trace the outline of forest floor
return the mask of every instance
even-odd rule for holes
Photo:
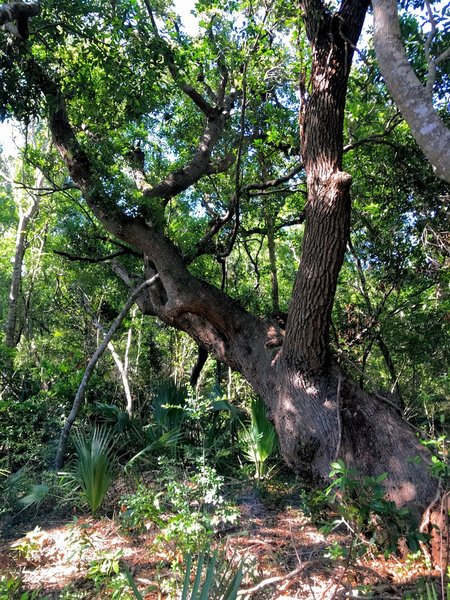
[[[287,502],[279,497],[261,498],[252,485],[242,488],[237,504],[240,514],[237,526],[221,535],[221,547],[229,559],[246,561],[246,574],[242,588],[249,591],[240,597],[255,600],[288,600],[292,599],[332,600],[346,598],[418,599],[441,598],[439,572],[426,567],[423,558],[400,558],[391,555],[388,559],[369,553],[357,560],[334,560],[329,557],[330,546],[350,547],[351,539],[348,534],[334,532],[326,538],[294,502]],[[121,528],[117,515],[98,518],[68,515],[63,519],[37,513],[5,520],[0,541],[0,579],[11,581],[10,595],[0,588],[0,600],[11,598],[39,599],[118,598],[126,597],[104,583],[100,590],[95,587],[95,578],[86,578],[88,568],[96,557],[113,556],[119,551],[121,571],[126,564],[145,600],[162,600],[169,597],[167,588],[173,575],[172,568],[176,555],[155,542],[158,529],[150,523],[143,534],[128,536]]]

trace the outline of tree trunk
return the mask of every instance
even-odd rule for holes
[[[155,276],[142,283],[134,289],[121,311],[109,329],[104,336],[103,342],[99,345],[94,354],[89,361],[73,402],[72,407],[61,432],[55,462],[56,469],[60,469],[64,463],[64,457],[68,438],[73,425],[79,412],[86,388],[90,379],[99,360],[105,351],[113,337],[127,315],[133,304],[137,301],[139,297],[147,288],[155,283],[157,276]]]
[[[284,351],[287,359],[293,366],[315,373],[321,372],[326,366],[328,355],[328,337],[331,314],[339,272],[343,261],[348,239],[351,207],[350,194],[351,175],[342,171],[344,113],[348,79],[353,53],[364,21],[367,5],[365,1],[344,2],[339,13],[330,14],[319,0],[304,0],[299,4],[303,10],[307,33],[313,52],[313,59],[310,88],[307,94],[304,89],[300,114],[302,154],[307,177],[308,199],[306,210],[306,222],[301,261],[290,306]]]
[[[275,237],[275,216],[268,211],[265,216],[267,231],[267,239],[269,258],[270,277],[271,287],[272,309],[274,313],[280,313],[279,296],[279,291],[277,267]]]
[[[19,214],[20,214],[16,237],[14,262],[10,290],[8,309],[5,331],[6,330],[5,342],[8,347],[13,348],[17,346],[19,340],[16,334],[18,313],[18,302],[21,286],[23,265],[27,244],[28,229],[39,209],[40,197],[38,193],[32,195],[31,203],[25,211],[19,201]],[[35,183],[35,188],[38,189],[43,185],[43,174],[37,173]]]
[[[363,475],[378,475],[384,472],[388,473],[387,490],[388,496],[399,506],[411,506],[418,516],[425,509],[435,496],[439,484],[428,473],[429,454],[419,442],[415,433],[402,417],[399,411],[379,398],[365,393],[335,365],[326,375],[309,378],[292,370],[285,363],[279,366],[275,398],[272,385],[266,391],[259,389],[260,393],[272,409],[271,413],[279,433],[281,451],[284,458],[295,471],[313,481],[326,479],[330,469],[330,463],[340,457],[347,466],[355,468]]]
[[[128,376],[128,369],[122,361],[115,348],[111,340],[107,345],[108,350],[109,350],[114,361],[122,381],[122,384],[126,400],[126,409],[129,416],[132,417],[133,409],[133,399],[130,388]],[[93,323],[96,328],[102,335],[105,340],[107,333],[106,331],[98,319],[92,314]],[[131,329],[129,329],[127,340],[127,349],[129,349],[128,340],[130,337],[130,333]]]

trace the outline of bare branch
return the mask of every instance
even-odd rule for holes
[[[274,232],[278,231],[286,227],[290,227],[295,225],[299,225],[304,223],[307,214],[303,211],[298,218],[292,219],[276,224],[273,228]],[[267,235],[267,228],[262,228],[257,227],[246,230],[241,228],[242,233],[247,236],[258,234]]]
[[[185,258],[191,263],[194,259],[208,251],[212,239],[225,225],[231,221],[235,214],[238,200],[236,191],[230,200],[227,212],[222,216],[216,215],[210,223],[210,228],[204,236],[196,244],[194,252]],[[254,183],[243,186],[240,193],[248,194],[251,191],[258,191],[261,193],[281,184],[285,183],[294,177],[304,169],[301,163],[284,175],[276,179],[266,181],[258,183]],[[280,225],[277,229],[287,226],[299,223],[303,223],[305,216],[301,214],[299,218]],[[281,193],[287,191],[281,189],[276,192]],[[223,258],[222,254],[218,255]]]
[[[450,58],[450,47],[443,51],[437,58],[436,56],[435,63],[437,64],[441,64],[439,63],[443,62],[449,58]]]
[[[286,174],[278,178],[271,180],[266,181],[259,183],[255,183],[246,185],[244,189],[248,192],[256,190],[264,190],[275,187],[287,182],[301,172],[304,168],[303,163],[299,163],[298,165],[293,168]]]
[[[142,259],[142,255],[132,251],[122,250],[111,254],[106,256],[90,257],[77,255],[73,255],[69,253],[62,251],[54,250],[53,253],[59,256],[66,258],[71,261],[87,262],[88,263],[95,264],[108,261],[123,255],[130,254],[141,257]]]
[[[426,90],[431,99],[436,76],[436,64],[431,54],[431,45],[437,33],[437,26],[433,11],[429,0],[425,0],[425,4],[428,14],[431,27],[424,46],[424,50],[428,69],[428,74],[426,86]]]
[[[194,252],[186,257],[187,262],[191,262],[196,258],[206,252],[210,244],[212,239],[233,217],[235,213],[237,200],[236,194],[233,194],[232,198],[231,198],[227,212],[221,217],[218,216],[211,222],[209,231],[196,243]]]
[[[161,35],[158,29],[153,13],[152,9],[148,0],[144,0],[151,23],[153,32],[160,42],[163,48],[163,56],[167,67],[174,81],[183,92],[190,97],[197,106],[206,116],[211,117],[215,116],[215,109],[194,87],[186,82],[182,79],[173,59],[173,52],[170,46],[167,42]]]
[[[389,132],[386,132],[382,134],[375,134],[352,143],[344,146],[343,151],[345,153],[367,144],[373,144],[386,145],[396,149],[399,147],[394,143],[388,139],[385,139]]]
[[[133,399],[130,388],[127,370],[116,350],[111,340],[107,343],[107,347],[111,354],[121,378],[124,391],[127,403],[127,412],[130,417],[132,417],[133,407]],[[89,298],[87,296],[81,289],[82,295],[82,304],[87,313],[90,315],[95,328],[100,331],[104,339],[106,337],[107,333],[104,327],[95,314],[90,304]]]
[[[175,81],[183,92],[190,97],[197,106],[206,116],[211,117],[215,115],[215,110],[213,106],[209,104],[205,98],[191,85],[183,81],[178,81],[174,78]],[[174,77],[175,71],[172,75]]]
[[[159,198],[167,200],[186,190],[203,176],[209,174],[211,168],[214,172],[214,168],[210,162],[211,155],[214,147],[218,141],[222,132],[229,113],[224,110],[220,112],[216,110],[214,116],[208,119],[205,128],[201,137],[197,151],[184,167],[172,173],[160,183],[149,189],[145,190],[144,195],[149,198]]]
[[[234,153],[230,152],[227,156],[213,163],[210,163],[208,167],[207,174],[210,175],[217,174],[225,172],[235,163],[236,157]]]

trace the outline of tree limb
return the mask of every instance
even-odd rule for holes
[[[216,109],[213,115],[208,117],[206,124],[199,143],[197,151],[183,168],[175,171],[158,184],[144,191],[144,196],[148,198],[159,198],[167,200],[179,194],[187,189],[205,175],[214,172],[214,167],[210,161],[212,152],[222,133],[225,123],[229,115],[229,111],[227,107],[222,110]]]
[[[163,49],[163,57],[166,65],[174,81],[183,92],[191,98],[191,99],[202,112],[209,118],[214,117],[216,111],[214,107],[191,85],[180,78],[179,70],[177,68],[173,59],[173,51],[165,39],[160,35],[153,13],[153,11],[148,0],[144,0],[145,5],[149,16],[154,35],[157,37]]]
[[[374,28],[374,40],[376,54],[381,72],[391,95],[409,126],[417,143],[432,166],[437,176],[450,184],[450,132],[435,110],[429,93],[416,76],[409,62],[404,49],[401,36],[396,0],[373,0]]]
[[[38,3],[10,2],[9,3],[0,5],[0,26],[3,30],[13,34],[18,39],[22,41],[26,39],[28,35],[28,18],[39,15],[40,8]]]
[[[387,132],[382,134],[375,134],[344,146],[343,151],[345,153],[355,149],[363,145],[370,144],[375,144],[386,145],[391,147],[396,150],[399,149],[397,145],[385,137],[388,133]]]
[[[238,200],[236,192],[231,198],[227,212],[222,216],[216,215],[210,223],[210,228],[204,236],[197,242],[193,252],[186,257],[186,261],[190,262],[207,251],[213,237],[232,219],[235,214]],[[241,193],[247,193],[251,191],[261,191],[271,189],[288,181],[303,170],[303,164],[300,164],[293,168],[286,174],[278,178],[257,183],[247,184],[241,188]],[[295,224],[304,222],[304,215],[301,215],[299,218],[276,227],[276,229]],[[257,231],[251,230],[257,233]],[[259,233],[263,233],[261,230]]]
[[[299,163],[298,165],[294,167],[284,175],[278,178],[258,183],[248,184],[243,189],[248,192],[258,190],[265,190],[279,185],[287,182],[302,171],[304,168],[303,163]]]

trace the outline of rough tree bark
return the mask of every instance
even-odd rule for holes
[[[365,474],[390,473],[386,485],[388,495],[399,505],[409,505],[417,514],[423,511],[435,496],[437,485],[427,472],[428,454],[397,410],[377,397],[362,392],[333,360],[329,352],[328,337],[331,310],[348,237],[351,205],[350,192],[351,176],[342,170],[343,124],[348,74],[368,4],[367,0],[344,0],[338,12],[331,13],[320,0],[301,0],[300,5],[312,49],[313,62],[310,84],[303,97],[301,113],[302,152],[308,187],[307,219],[301,260],[284,335],[276,322],[255,317],[215,287],[193,276],[182,253],[165,234],[151,214],[132,216],[115,207],[95,176],[95,168],[79,143],[70,124],[64,98],[56,85],[36,63],[34,71],[48,100],[49,122],[54,142],[74,181],[80,188],[92,211],[108,231],[145,254],[145,279],[158,275],[158,281],[136,300],[143,314],[158,316],[162,321],[187,333],[205,350],[243,375],[267,404],[277,429],[284,458],[294,470],[313,479],[324,479],[328,476],[331,461],[339,457]],[[212,150],[228,118],[233,100],[225,94],[226,84],[224,77],[213,106],[197,92],[188,94],[204,114],[205,126],[197,151],[185,167],[142,193],[161,199],[161,203],[191,186],[203,176],[227,165],[211,163]],[[200,239],[198,248],[206,246]]]
[[[419,80],[409,62],[402,42],[396,0],[373,0],[374,30],[374,40],[377,59],[381,71],[391,95],[409,126],[416,141],[430,163],[438,177],[450,183],[450,132],[434,108],[432,100],[432,93],[433,73],[438,63],[450,57],[449,49],[434,60],[430,58],[428,62],[430,86],[424,86]]]

